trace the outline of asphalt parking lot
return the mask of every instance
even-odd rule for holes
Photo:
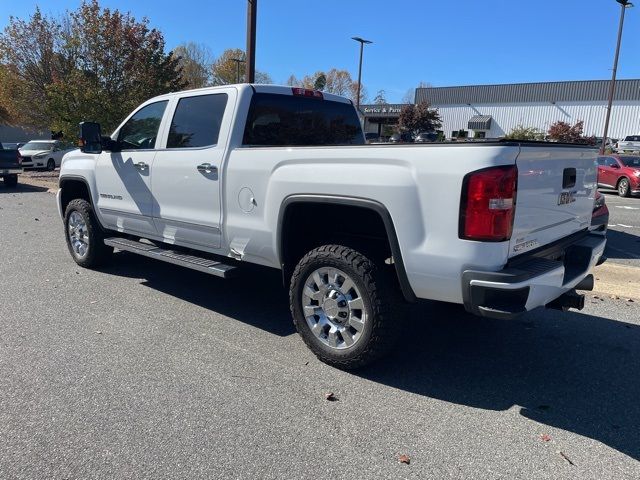
[[[113,264],[98,272],[79,269],[68,255],[52,194],[43,186],[21,185],[13,191],[0,187],[0,478],[594,478],[640,478],[640,301],[627,296],[590,294],[583,312],[534,311],[512,322],[469,317],[460,307],[429,302],[411,307],[411,326],[399,351],[385,361],[357,373],[344,373],[318,362],[295,334],[278,272],[249,269],[241,278],[225,281],[125,253],[115,254]],[[636,270],[640,252],[640,199],[621,199],[607,194],[612,226],[608,256],[615,267]],[[399,464],[398,455],[410,456],[410,464]],[[338,401],[326,401],[327,392],[333,392]]]

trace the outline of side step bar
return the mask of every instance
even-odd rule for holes
[[[105,244],[113,247],[119,250],[125,251],[199,271],[223,278],[230,278],[236,273],[237,267],[206,258],[185,254],[181,252],[169,249],[162,248],[155,245],[119,237],[111,237],[104,240]]]

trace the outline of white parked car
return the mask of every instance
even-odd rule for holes
[[[508,319],[538,307],[583,308],[584,296],[575,291],[593,289],[592,267],[604,260],[605,237],[589,233],[597,186],[596,150],[589,146],[530,142],[443,143],[367,145],[352,101],[327,93],[298,88],[243,84],[172,93],[151,99],[133,111],[110,137],[102,137],[98,123],[81,123],[82,148],[67,155],[61,169],[58,205],[70,254],[80,266],[90,268],[109,261],[114,248],[225,278],[243,274],[243,264],[255,264],[282,270],[294,323],[305,342],[321,360],[344,369],[362,366],[385,352],[398,334],[411,332],[412,324],[400,322],[399,303],[426,299],[457,303],[476,315]],[[246,291],[246,302],[253,302],[251,290]]]
[[[35,168],[46,169],[51,171],[60,166],[64,155],[75,148],[59,140],[31,140],[18,150],[22,158],[22,165],[26,168]]]

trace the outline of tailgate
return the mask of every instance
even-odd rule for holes
[[[509,247],[509,258],[545,245],[585,229],[590,225],[596,191],[597,171],[596,161],[598,152],[592,148],[551,144],[538,146],[522,146],[516,161],[518,173],[517,195],[513,230]]]
[[[0,150],[0,168],[16,168],[20,166],[18,159],[18,150]]]

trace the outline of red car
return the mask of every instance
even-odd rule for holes
[[[632,194],[640,194],[640,156],[622,155],[613,154],[598,157],[598,187],[616,189],[620,196],[626,197]]]

